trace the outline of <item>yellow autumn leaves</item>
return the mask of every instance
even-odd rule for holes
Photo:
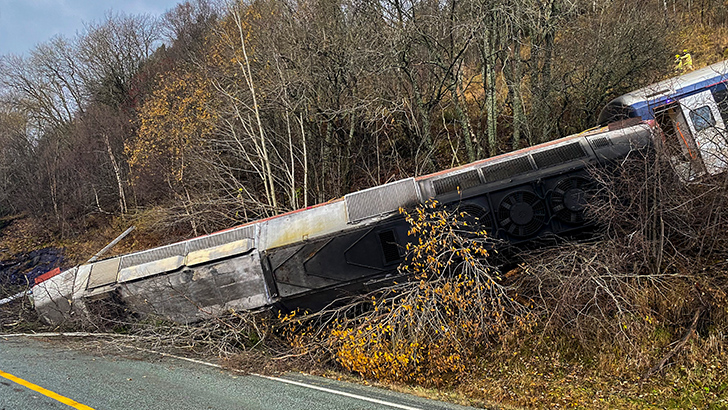
[[[136,180],[146,172],[163,172],[171,177],[171,182],[182,182],[190,162],[191,153],[195,148],[200,147],[213,131],[215,116],[208,105],[212,98],[209,88],[200,77],[192,73],[180,71],[170,71],[159,77],[156,88],[140,109],[139,114],[140,127],[137,138],[125,147],[129,165]]]
[[[474,364],[479,350],[489,348],[510,335],[529,330],[532,324],[525,307],[513,301],[509,295],[510,289],[504,285],[496,270],[488,265],[486,258],[492,245],[483,231],[474,226],[467,227],[465,215],[455,210],[445,208],[433,201],[416,209],[411,213],[402,211],[411,226],[410,235],[416,238],[408,247],[408,258],[399,271],[409,278],[372,297],[367,311],[355,317],[339,318],[328,332],[327,343],[339,363],[345,368],[368,377],[387,380],[414,381],[426,385],[440,385],[465,377],[468,369]]]

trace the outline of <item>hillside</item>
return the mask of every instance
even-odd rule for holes
[[[137,229],[108,255],[146,249],[337,198],[357,190],[466,163],[576,133],[594,126],[601,108],[614,97],[676,74],[674,56],[690,52],[695,69],[728,58],[728,2],[708,0],[699,3],[606,1],[354,2],[265,0],[224,4],[202,0],[181,4],[159,19],[116,14],[86,28],[73,38],[53,38],[24,57],[0,55],[0,299],[18,291],[43,270],[83,263],[130,225]],[[123,334],[161,348],[221,357],[230,367],[277,370],[293,368],[390,383],[465,402],[529,407],[632,408],[723,408],[728,406],[728,268],[728,222],[722,214],[728,195],[725,177],[686,187],[671,178],[666,161],[645,157],[641,163],[626,164],[620,174],[604,176],[606,199],[590,210],[601,228],[595,239],[518,252],[473,261],[473,269],[457,275],[403,266],[414,280],[372,294],[347,309],[316,315],[294,312],[269,315],[234,312],[220,320],[182,327],[161,320],[128,316],[111,320],[102,314],[80,328]],[[0,332],[45,329],[25,300],[0,307]],[[472,252],[490,253],[471,238],[454,236],[454,242],[433,242],[419,254],[436,259]],[[437,210],[419,228],[435,222],[445,231],[463,222]]]

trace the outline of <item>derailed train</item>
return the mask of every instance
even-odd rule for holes
[[[318,308],[341,296],[391,280],[404,256],[409,226],[397,210],[413,207],[433,198],[478,218],[491,236],[515,243],[556,235],[563,236],[584,229],[585,192],[591,181],[590,168],[617,163],[634,151],[648,149],[656,143],[684,144],[675,155],[676,170],[691,181],[704,173],[716,174],[727,162],[720,142],[704,133],[711,122],[714,129],[724,124],[715,120],[728,112],[718,109],[708,122],[692,114],[705,115],[705,108],[674,106],[678,95],[690,101],[696,93],[712,92],[704,80],[719,75],[718,81],[709,80],[710,87],[720,84],[723,90],[728,79],[728,61],[672,80],[672,88],[665,82],[656,85],[658,90],[667,89],[668,114],[654,108],[649,99],[660,95],[646,89],[631,94],[608,105],[601,118],[607,126],[426,176],[409,178],[346,195],[337,200],[178,243],[78,266],[43,279],[31,289],[37,311],[44,320],[55,324],[74,317],[82,318],[111,299],[129,312],[157,314],[175,322],[188,323],[220,315],[233,310],[253,310],[278,305],[285,309]],[[681,94],[680,83],[702,81],[703,85]],[[680,133],[669,135],[661,130],[682,127]]]

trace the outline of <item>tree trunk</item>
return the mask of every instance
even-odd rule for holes
[[[510,95],[513,115],[512,149],[515,150],[519,149],[521,144],[521,126],[525,123],[524,112],[522,102],[521,94],[522,62],[520,54],[520,42],[518,36],[513,47],[513,53],[510,70],[506,70],[503,72],[510,74],[508,84]]]
[[[478,145],[473,143],[473,138],[469,118],[467,112],[467,104],[464,109],[461,105],[459,95],[462,82],[462,74],[458,72],[454,75],[455,77],[451,89],[454,109],[463,133],[463,139],[468,157],[468,162],[473,162],[477,159],[478,155],[475,147]]]
[[[488,155],[494,157],[497,153],[497,123],[496,74],[496,54],[494,25],[492,20],[492,16],[489,15],[483,32],[481,56],[483,61],[483,72],[485,99],[485,104],[487,127]]]
[[[290,163],[288,172],[289,182],[289,205],[291,209],[298,209],[298,201],[296,192],[295,175],[296,164],[295,161],[293,141],[291,126],[290,121],[290,114],[288,109],[286,107],[285,114],[286,124],[288,139],[288,146],[290,157]]]
[[[415,77],[408,72],[408,77],[413,88],[414,100],[416,107],[422,123],[420,132],[422,145],[426,154],[425,167],[431,171],[436,169],[436,164],[431,154],[433,150],[433,145],[431,133],[430,111],[424,102],[422,96],[416,77]]]
[[[334,119],[326,120],[325,127],[325,134],[324,143],[322,147],[321,168],[321,196],[319,199],[319,203],[324,201],[332,194],[329,191],[330,187],[334,185],[332,168],[333,158],[334,130],[334,126],[332,123]]]
[[[352,161],[353,159],[351,151],[355,133],[356,118],[353,112],[350,116],[350,127],[345,145],[344,155],[342,163],[343,167],[342,173],[343,181],[344,193],[348,193],[351,192],[352,180]]]
[[[103,135],[110,161],[112,164],[117,182],[119,194],[119,199],[120,211],[123,216],[127,211],[127,206],[123,184],[120,168],[114,154],[107,134]]]
[[[299,121],[301,129],[302,142],[303,156],[303,169],[304,175],[303,190],[304,202],[303,206],[308,208],[308,171],[307,150],[307,146],[306,137],[303,120],[302,113],[299,116]]]
[[[266,138],[261,119],[259,109],[257,102],[257,98],[250,64],[245,44],[245,37],[242,19],[238,11],[233,11],[232,16],[233,14],[240,38],[241,49],[244,61],[238,61],[251,94],[253,111],[255,118],[260,141],[260,145],[262,150],[262,158],[265,168],[265,183],[267,184],[269,195],[269,205],[271,205],[274,213],[277,213],[278,207],[273,176],[271,166],[271,162],[268,155]]]

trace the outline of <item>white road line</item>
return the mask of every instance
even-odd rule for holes
[[[345,392],[313,385],[305,383],[282,378],[261,375],[254,373],[250,373],[250,375],[271,380],[290,384],[334,394],[365,401],[383,405],[404,410],[422,410],[422,409],[367,397]],[[221,368],[220,365],[212,363],[161,352],[143,348],[127,345],[121,345],[125,347],[156,354],[177,359],[191,362],[216,368]]]
[[[368,397],[331,389],[291,380],[252,373],[251,375],[271,380],[290,384],[298,386],[312,389],[343,396],[369,402],[405,410],[423,410],[420,408],[412,407],[400,404],[385,401]]]
[[[4,334],[0,333],[0,338],[23,337],[118,337],[128,337],[128,336],[112,333],[102,333],[80,332],[43,332],[39,333],[24,333]]]
[[[149,353],[156,354],[166,357],[170,357],[175,359],[182,360],[198,364],[216,368],[223,368],[220,365],[200,360],[166,353],[152,350],[150,349],[142,348],[130,345],[120,344],[121,346]]]
[[[399,409],[406,410],[422,410],[421,408],[413,407],[358,395],[354,394],[313,385],[301,382],[276,377],[266,376],[254,373],[250,373],[250,375],[271,380],[290,384],[298,386],[312,389],[343,396]],[[156,354],[177,359],[191,362],[216,368],[221,368],[220,365],[212,363],[161,352],[143,348],[127,345],[121,345],[125,347]]]

